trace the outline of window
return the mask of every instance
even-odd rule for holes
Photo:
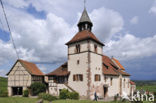
[[[98,53],[97,52],[97,45],[94,45],[94,52]]]
[[[95,81],[100,81],[101,79],[99,74],[96,74],[95,77]]]
[[[110,83],[111,87],[113,83],[113,78],[111,76],[110,81],[111,81]]]
[[[107,77],[105,75],[104,79],[106,83],[107,80]]]
[[[125,78],[124,80],[124,89],[125,87]]]
[[[73,75],[73,81],[83,81],[83,75],[81,74],[75,74],[77,75]]]
[[[77,64],[79,64],[79,60],[77,60]]]
[[[77,44],[76,47],[76,53],[80,53],[80,44]]]

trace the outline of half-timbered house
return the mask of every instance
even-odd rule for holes
[[[44,81],[44,75],[37,66],[33,63],[27,61],[21,60],[17,60],[16,62],[8,73],[7,72],[8,78],[8,94],[9,96],[18,95],[22,95],[23,90],[27,89],[29,90],[32,83],[36,82],[40,82],[43,83]]]

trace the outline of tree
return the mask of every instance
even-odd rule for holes
[[[46,85],[42,83],[36,82],[32,84],[31,84],[30,88],[31,88],[32,95],[34,96],[38,95],[38,94],[46,91]]]

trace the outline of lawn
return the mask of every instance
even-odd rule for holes
[[[0,96],[0,103],[35,103],[39,100],[35,98],[31,98],[17,97],[5,97],[1,98]],[[57,100],[52,102],[53,103],[105,103],[103,102],[98,102],[86,100]],[[50,103],[48,101],[44,101],[44,103]],[[108,103],[112,103],[114,102],[110,102]]]
[[[34,98],[30,98],[20,97],[8,97],[4,98],[6,97],[1,98],[0,96],[0,103],[37,103],[38,99]],[[82,100],[55,100],[57,101],[53,101],[52,103],[122,103],[118,101],[119,102],[105,102],[101,101],[101,102],[100,101],[96,102],[96,101]],[[48,101],[44,101],[44,103],[50,103]],[[121,102],[124,103],[131,103],[129,102]],[[150,102],[142,102],[145,103],[152,103]]]
[[[156,92],[156,81],[155,80],[151,81],[145,81],[141,80],[143,81],[134,81],[136,82],[137,90],[143,89],[144,90],[152,92]]]
[[[152,92],[156,92],[156,85],[146,85],[144,86],[137,86],[137,90],[139,90],[143,89],[143,90]]]

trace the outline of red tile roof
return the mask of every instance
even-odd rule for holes
[[[131,81],[130,82],[131,85],[135,85],[135,82]]]
[[[112,58],[116,65],[120,67],[118,68],[121,68],[122,70],[126,70],[125,69],[117,59],[113,58]]]
[[[70,71],[69,73],[67,67],[67,62],[65,63],[58,68],[51,72],[45,75],[50,76],[65,76],[69,75]]]
[[[105,45],[103,43],[99,41],[93,33],[87,30],[83,30],[83,31],[77,33],[70,41],[65,44],[67,45],[72,44],[72,43],[84,40],[89,39],[91,39],[98,43],[102,45]]]
[[[14,67],[17,62],[20,62],[23,67],[32,75],[44,76],[44,72],[43,74],[40,69],[36,66],[36,64],[26,61],[19,59],[19,61],[18,59],[12,68],[7,74],[8,76],[9,74]]]
[[[113,65],[116,66],[114,64],[109,57],[105,56],[104,55],[102,59],[103,61],[103,73],[106,75],[119,75],[118,72],[117,72],[112,68],[114,68]]]
[[[106,75],[117,75],[121,74],[122,75],[129,76],[131,75],[125,72],[126,71],[121,71],[114,63],[108,56],[103,55],[103,73]]]

